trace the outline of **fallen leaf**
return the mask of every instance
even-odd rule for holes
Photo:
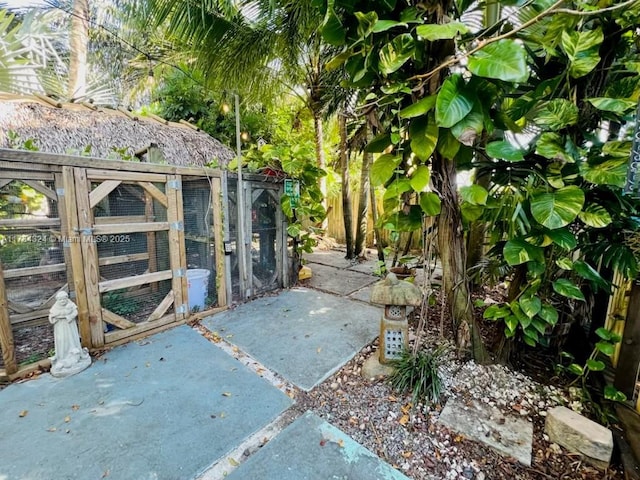
[[[234,353],[238,353],[239,352],[239,348],[236,346],[235,345],[232,349],[232,350]]]
[[[263,368],[258,368],[257,367],[256,372],[258,375],[262,375],[265,371],[265,369]]]
[[[414,452],[408,451],[402,452],[402,456],[407,459],[412,457],[413,453]]]
[[[408,414],[411,409],[413,406],[413,404],[412,403],[408,403],[402,407],[401,408],[402,413],[407,414]]]
[[[320,347],[317,348],[317,353],[320,353],[322,350],[322,348]]]
[[[75,404],[71,406],[71,409],[74,411],[78,411],[80,407],[79,405]]]
[[[24,410],[19,413],[19,417],[23,418],[23,417],[27,416],[28,412],[28,410]]]
[[[229,457],[229,462],[232,466],[236,467],[239,466],[239,462],[234,459],[235,458]]]
[[[233,395],[229,392],[223,392],[222,395],[226,397],[230,397]]]
[[[226,417],[226,416],[225,412],[221,412],[219,416],[220,419],[221,417],[221,419]]]
[[[391,395],[388,398],[388,400],[391,402],[396,402],[397,400],[397,398],[395,396]]]
[[[51,427],[46,430],[49,432],[53,432],[57,431],[57,428],[55,427]]]
[[[339,439],[336,443],[337,443],[339,447],[344,448],[344,441],[343,439]]]
[[[325,440],[324,438],[320,440],[320,446],[325,446],[326,442],[326,438]]]
[[[409,421],[409,416],[408,414],[404,414],[399,420],[399,422],[402,426],[406,426]]]
[[[64,419],[65,424],[66,423],[69,423],[71,421],[71,417],[70,416],[66,416]]]

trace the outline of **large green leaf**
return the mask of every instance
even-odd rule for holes
[[[487,200],[488,196],[488,192],[485,188],[480,185],[475,184],[468,186],[464,186],[460,188],[460,193],[461,197],[464,201],[469,203],[473,205],[486,205]]]
[[[460,121],[472,110],[474,103],[474,97],[467,91],[465,82],[463,78],[460,74],[455,74],[446,79],[443,84],[438,93],[436,103],[436,121],[439,126],[447,128],[451,127]]]
[[[555,99],[546,103],[538,112],[534,119],[535,123],[542,127],[555,131],[577,123],[578,117],[578,107],[569,101],[564,99]]]
[[[424,115],[431,110],[435,106],[436,100],[436,95],[431,95],[424,98],[401,110],[398,114],[400,118],[412,118]]]
[[[555,292],[568,298],[585,301],[585,298],[579,287],[574,284],[574,283],[567,279],[561,278],[552,283],[553,289]]]
[[[587,225],[594,228],[602,228],[608,226],[612,222],[612,218],[609,212],[603,207],[599,205],[595,204],[589,204],[579,215],[580,220]]]
[[[394,180],[386,189],[383,196],[383,199],[395,198],[406,192],[411,191],[411,187],[409,178],[404,177],[399,177]]]
[[[453,160],[456,156],[461,146],[460,142],[453,135],[450,130],[443,129],[439,133],[438,143],[436,148],[439,153],[444,157],[449,160]]]
[[[453,21],[445,24],[433,24],[421,25],[416,28],[417,34],[428,41],[432,41],[455,38],[459,34],[463,34],[469,31],[467,26],[460,22]]]
[[[360,12],[355,12],[354,14],[358,22],[357,33],[360,38],[364,38],[370,35],[374,31],[374,27],[378,19],[377,13],[375,11],[371,11],[366,13]]]
[[[604,98],[591,98],[587,99],[594,107],[600,110],[612,112],[620,114],[624,114],[631,111],[635,109],[637,104],[635,101],[622,99]]]
[[[392,143],[389,133],[385,133],[379,135],[375,137],[367,144],[365,148],[365,152],[370,153],[380,153],[384,151],[388,147],[393,144]]]
[[[568,186],[549,193],[540,193],[536,194],[531,197],[531,212],[536,221],[550,229],[554,229],[563,227],[575,220],[582,209],[585,199],[584,192],[579,188],[575,186]]]
[[[415,43],[413,38],[410,34],[406,33],[396,37],[389,43],[383,46],[379,54],[379,67],[381,72],[388,75],[396,71],[410,59],[414,53],[415,47]]]
[[[480,205],[475,205],[467,202],[463,202],[460,207],[462,216],[466,221],[472,222],[478,220],[482,215],[484,211],[484,207]]]
[[[623,188],[626,180],[628,164],[628,159],[622,158],[614,158],[595,165],[590,165],[586,163],[581,165],[581,172],[585,180],[598,185],[611,185]]]
[[[410,184],[414,191],[419,192],[423,192],[427,187],[429,183],[430,179],[430,168],[424,165],[420,165],[412,175],[410,179]]]
[[[438,140],[438,126],[433,119],[433,114],[428,117],[419,117],[412,120],[409,129],[409,133],[411,140],[411,148],[414,154],[420,159],[424,161],[428,160],[434,151]]]
[[[539,297],[534,296],[528,297],[524,296],[519,299],[519,304],[522,311],[530,318],[532,318],[539,313],[542,307],[541,301]]]
[[[559,246],[565,250],[572,250],[577,246],[577,242],[575,237],[573,233],[567,228],[560,228],[558,229],[550,230],[544,234],[549,236],[554,243]]]
[[[527,56],[524,47],[520,44],[513,40],[508,39],[504,39],[487,45],[477,52],[469,57],[468,64],[469,69],[473,74],[483,77],[502,80],[512,82],[523,82],[527,80],[529,76],[529,70],[527,66]]]
[[[602,148],[602,152],[606,155],[614,157],[620,157],[628,159],[630,155],[632,145],[632,141],[609,141],[604,144]]]
[[[480,102],[476,101],[471,111],[461,120],[451,127],[450,131],[457,140],[464,145],[469,146],[473,146],[477,137],[481,134],[484,129],[486,120],[482,106]]]
[[[548,324],[552,326],[556,325],[559,318],[558,312],[556,308],[550,305],[543,305],[538,315],[541,318]]]
[[[596,67],[600,60],[599,49],[604,37],[600,28],[589,31],[577,31],[571,32],[563,31],[561,39],[561,44],[564,51],[569,59],[570,64],[569,69],[569,73],[571,77],[576,78],[582,77],[590,72]]]
[[[503,249],[503,254],[506,261],[511,266],[522,264],[531,261],[538,261],[544,264],[544,256],[542,248],[532,245],[522,239],[514,239],[507,241]]]
[[[388,30],[395,27],[405,27],[409,26],[405,23],[393,20],[378,20],[373,28],[373,33],[380,33]]]
[[[373,186],[383,185],[393,176],[394,172],[401,160],[401,158],[390,154],[383,154],[376,159],[371,166],[370,174],[370,178]]]
[[[420,195],[420,206],[425,215],[430,216],[434,216],[439,214],[441,210],[441,201],[438,195],[432,192],[425,192]]]
[[[604,341],[601,341],[596,343],[596,349],[600,352],[608,356],[609,356],[613,355],[615,351],[615,347],[612,343]]]
[[[340,20],[331,6],[327,11],[323,24],[321,28],[322,36],[326,42],[332,45],[340,46],[345,44],[346,32]]]
[[[573,157],[566,151],[563,138],[558,133],[546,132],[541,134],[536,143],[535,153],[551,160],[562,161],[569,163],[574,163]]]
[[[603,290],[610,293],[611,288],[609,283],[600,275],[600,273],[587,263],[581,260],[576,260],[573,265],[573,270],[579,275],[583,278],[589,281],[594,285]]]
[[[490,157],[504,160],[512,162],[524,161],[524,152],[507,141],[495,141],[487,144],[486,148],[486,152]]]

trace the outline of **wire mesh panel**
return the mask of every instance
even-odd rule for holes
[[[229,231],[230,268],[232,295],[234,301],[241,300],[241,296],[239,264],[237,243],[238,241],[238,218],[237,195],[237,178],[230,177],[228,180],[227,191],[227,196]]]
[[[53,175],[35,174],[30,178],[29,172],[4,172],[8,176],[13,175],[21,179],[0,178],[0,259],[3,269],[4,285],[0,285],[7,297],[8,310],[15,349],[15,361],[18,366],[44,359],[52,354],[53,342],[53,330],[47,319],[49,309],[53,304],[55,294],[61,290],[68,290],[67,271],[56,187]],[[5,368],[4,361],[0,357],[0,368]]]
[[[188,271],[187,269],[188,290],[190,311],[204,310],[218,305],[217,282],[218,277],[215,258],[215,239],[214,235],[212,191],[211,185],[207,179],[184,180],[182,191],[186,256]]]
[[[254,188],[252,192],[251,221],[252,230],[251,235],[251,248],[252,270],[254,292],[259,293],[277,288],[279,275],[276,249],[278,244],[277,239],[277,222],[279,206],[275,191],[261,188]]]

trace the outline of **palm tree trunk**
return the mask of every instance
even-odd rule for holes
[[[73,100],[82,98],[86,96],[87,58],[88,42],[89,20],[89,7],[88,0],[74,0],[73,7],[73,13],[71,23],[70,46],[70,56],[68,94],[69,98]]]
[[[484,254],[484,246],[486,231],[485,222],[481,221],[475,221],[471,223],[467,243],[468,248],[467,259],[467,266],[470,268],[475,266],[480,261]],[[490,184],[490,175],[484,175],[475,179],[474,183],[488,189]],[[472,284],[472,289],[476,288],[476,284]]]
[[[313,110],[312,113],[314,122],[315,146],[317,164],[320,169],[326,170],[326,161],[323,146],[323,121],[320,112]],[[326,176],[322,176],[319,181],[319,187],[323,197],[322,201],[322,205],[326,213],[327,209],[327,189]],[[328,226],[328,221],[326,217],[322,221],[321,227],[326,230]]]
[[[339,151],[339,156],[341,169],[342,191],[343,220],[344,222],[346,250],[346,258],[350,259],[354,258],[353,231],[353,221],[349,166],[349,155],[347,151],[347,120],[345,114],[339,114],[338,119],[340,144]]]
[[[368,200],[369,196],[369,178],[372,159],[372,153],[365,152],[363,156],[360,180],[360,185],[357,216],[357,226],[354,249],[354,256],[364,258],[365,254],[369,204]]]
[[[433,156],[432,175],[435,190],[440,192],[441,202],[441,210],[438,220],[438,243],[442,265],[444,291],[448,301],[458,348],[460,355],[464,357],[471,355],[476,361],[481,363],[487,361],[487,354],[475,321],[466,269],[466,247],[463,236],[462,221],[457,192],[455,163],[446,159],[436,152]]]

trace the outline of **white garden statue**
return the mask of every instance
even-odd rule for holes
[[[51,363],[51,374],[55,377],[66,377],[77,373],[87,368],[91,363],[91,358],[86,348],[82,348],[80,341],[76,319],[78,311],[76,306],[69,298],[67,292],[61,291],[55,295],[56,301],[49,312],[49,321],[54,327],[54,333],[55,353],[53,357],[50,357]]]

